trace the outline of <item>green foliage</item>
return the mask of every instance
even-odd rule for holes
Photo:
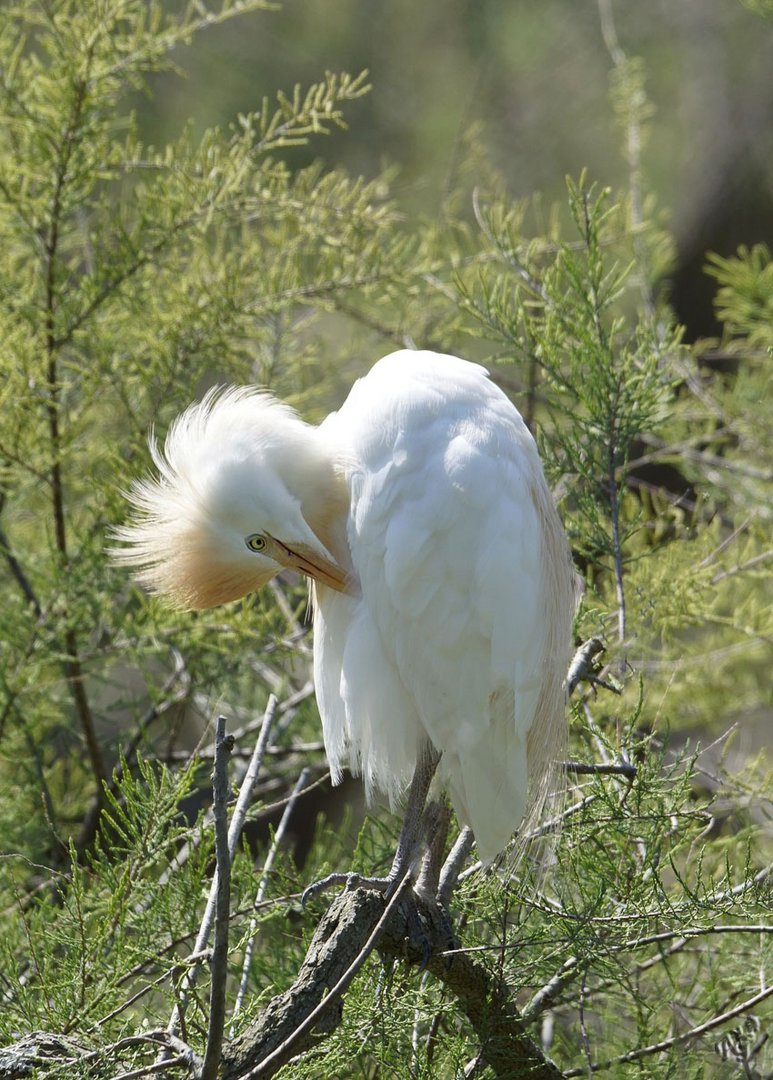
[[[685,348],[663,297],[672,244],[645,189],[640,153],[654,127],[641,62],[616,57],[611,107],[630,181],[617,192],[580,175],[560,206],[513,201],[490,162],[481,132],[470,133],[436,219],[416,222],[391,198],[389,172],[366,181],[317,163],[294,169],[286,151],[341,127],[367,87],[365,76],[333,75],[246,108],[229,127],[179,133],[168,145],[147,146],[133,108],[159,72],[173,72],[172,49],[233,18],[268,8],[264,0],[168,6],[128,0],[7,6],[0,41],[0,540],[5,602],[0,610],[1,1038],[7,1044],[36,1029],[72,1037],[94,1057],[49,1068],[47,1076],[110,1075],[152,1062],[187,973],[213,870],[207,751],[212,714],[224,711],[245,755],[270,691],[283,703],[243,847],[234,859],[228,1001],[233,1006],[248,939],[257,942],[235,1031],[244,1030],[273,994],[293,981],[323,902],[298,910],[298,892],[325,869],[374,871],[389,865],[397,824],[387,813],[369,816],[356,842],[356,813],[318,832],[300,864],[281,851],[257,905],[258,865],[302,764],[323,776],[318,719],[311,701],[305,590],[293,582],[206,616],[172,614],[111,568],[104,549],[124,512],[121,490],[146,467],[145,438],[215,381],[261,382],[314,416],[336,402],[365,362],[397,344],[446,348],[489,361],[536,431],[585,582],[577,637],[601,636],[609,650],[600,685],[581,687],[573,713],[572,757],[608,770],[578,776],[557,815],[565,824],[547,851],[535,835],[520,874],[471,873],[453,898],[461,942],[507,976],[534,1039],[543,1041],[567,1075],[584,1075],[591,1064],[614,1076],[735,1076],[713,1045],[736,1024],[765,1015],[755,996],[769,983],[772,782],[760,735],[770,723],[769,669],[773,622],[770,542],[771,422],[767,405],[773,295],[770,255],[762,246],[709,261],[733,370],[715,375],[700,351]],[[284,1072],[289,1076],[458,1076],[480,1048],[455,1000],[426,974],[372,957],[348,991],[342,1027]],[[202,973],[185,1004],[181,1035],[201,1054],[208,1025],[207,979]],[[745,1068],[769,1068],[769,1053],[745,1035]],[[636,764],[635,779],[614,773],[620,762]]]
[[[717,313],[730,335],[745,339],[749,345],[773,349],[773,263],[769,252],[765,245],[759,244],[750,249],[742,247],[735,258],[723,258],[715,254],[709,254],[709,273],[721,284],[716,299]]]
[[[579,187],[569,181],[569,206],[577,239],[557,240],[550,246],[525,241],[513,231],[513,216],[498,220],[489,214],[486,225],[511,272],[503,278],[499,264],[483,272],[479,300],[467,293],[466,304],[511,349],[541,372],[549,391],[547,406],[560,417],[546,446],[552,473],[573,478],[572,497],[580,517],[576,540],[582,554],[614,562],[621,544],[618,506],[626,479],[624,467],[631,444],[640,431],[654,429],[665,416],[671,395],[670,381],[659,360],[665,344],[657,342],[652,327],[642,321],[632,329],[619,310],[633,265],[621,263],[613,246],[624,230],[619,206],[610,205],[610,195],[581,180]]]
[[[5,25],[0,179],[3,267],[0,449],[3,544],[14,590],[4,627],[5,753],[13,761],[28,718],[34,716],[40,768],[57,770],[62,757],[43,748],[84,738],[92,779],[107,777],[96,728],[127,706],[109,687],[114,668],[130,655],[142,669],[150,657],[170,670],[169,623],[159,628],[160,609],[123,590],[104,558],[107,527],[120,513],[120,492],[154,422],[166,423],[185,398],[214,379],[255,380],[297,391],[313,377],[313,354],[291,334],[296,302],[350,290],[364,263],[375,279],[393,247],[385,234],[394,213],[379,196],[381,188],[313,167],[294,174],[270,152],[343,123],[341,106],[365,92],[364,78],[328,75],[323,82],[244,114],[229,132],[209,131],[196,143],[187,131],[172,145],[159,149],[142,146],[125,95],[168,62],[168,51],[193,33],[263,4],[231,4],[209,11],[195,3],[174,16],[145,3],[97,3],[15,8]],[[227,629],[185,625],[185,669],[207,693],[206,669],[224,671],[214,655],[227,635],[248,642],[256,631],[254,618],[238,616]],[[57,835],[59,806],[70,795],[51,778],[50,818],[44,822],[38,799],[26,821]],[[88,794],[88,779],[69,776],[65,787]]]
[[[744,5],[750,9],[754,13],[763,17],[773,17],[773,3],[769,0],[743,0]]]

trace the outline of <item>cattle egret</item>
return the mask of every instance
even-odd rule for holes
[[[354,386],[342,407],[314,428],[266,392],[250,387],[211,392],[176,419],[162,450],[150,444],[159,478],[137,482],[128,496],[137,513],[131,523],[117,530],[119,562],[138,568],[138,580],[182,608],[203,609],[241,598],[287,568],[311,578],[314,613],[314,677],[327,755],[334,783],[346,767],[363,778],[367,799],[381,792],[395,805],[410,784],[408,807],[389,883],[409,872],[420,850],[422,810],[434,772],[447,791],[460,821],[472,828],[482,860],[491,860],[504,850],[517,827],[544,796],[565,743],[564,685],[575,600],[574,578],[567,541],[544,477],[535,443],[516,408],[477,364],[425,351],[398,351],[382,359]]]

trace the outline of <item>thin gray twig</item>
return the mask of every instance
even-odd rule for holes
[[[241,834],[252,794],[268,746],[277,709],[277,698],[272,694],[268,700],[259,735],[253,754],[243,780],[232,816],[228,834],[228,843],[229,857],[233,859]]]
[[[228,832],[228,846],[229,858],[233,858],[245,819],[250,797],[254,788],[271,731],[277,705],[276,699],[272,694],[268,702],[256,747],[241,786]],[[209,939],[215,914],[218,874],[216,869],[211,886],[206,907],[193,950],[194,953],[204,953]],[[172,1035],[176,1031],[190,991],[196,982],[198,971],[198,964],[190,968],[182,982],[179,1001],[173,1010],[167,1030]]]
[[[453,892],[459,880],[461,869],[474,843],[474,838],[471,828],[464,826],[451,849],[441,870],[437,893],[437,902],[444,907],[448,907]]]
[[[225,999],[228,965],[229,916],[230,906],[231,859],[227,810],[229,791],[228,766],[233,739],[226,735],[226,719],[220,716],[217,721],[215,745],[215,760],[213,774],[213,801],[214,813],[217,887],[215,897],[214,941],[211,964],[210,1005],[205,1055],[200,1080],[216,1080],[222,1047],[225,1022]]]
[[[606,1071],[618,1064],[626,1064],[657,1053],[662,1053],[698,1037],[754,1009],[773,994],[773,987],[768,987],[734,1008],[713,1017],[709,1020],[678,1035],[607,1060],[608,1061],[591,1063],[587,1068],[571,1068],[563,1074],[568,1078],[580,1076],[587,1072]]]
[[[263,901],[271,869],[277,852],[282,844],[289,820],[293,812],[298,797],[307,785],[310,772],[309,768],[304,768],[300,774],[285,808],[264,864],[254,903],[256,910]],[[253,914],[250,921],[239,988],[232,1015],[232,1021],[229,1034],[233,1039],[235,1032],[235,1020],[240,1010],[246,995],[247,985],[258,924],[257,917]]]

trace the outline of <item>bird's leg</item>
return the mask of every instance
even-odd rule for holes
[[[404,878],[412,871],[420,843],[427,795],[441,755],[428,745],[418,760],[411,782],[396,851],[392,866],[386,878],[369,877],[353,873],[335,873],[307,887],[301,898],[302,905],[312,897],[335,885],[344,885],[350,888],[360,887],[377,889],[384,892],[387,899],[391,897]]]
[[[443,949],[452,950],[458,947],[458,941],[448,908],[451,892],[455,883],[460,863],[449,889],[444,889],[444,880],[451,857],[444,861],[445,847],[450,826],[451,810],[446,797],[428,807],[427,817],[431,818],[428,829],[429,841],[422,859],[421,869],[413,891],[423,901],[425,916],[431,928],[431,940],[437,943],[441,941]],[[414,931],[413,938],[425,954],[425,966],[432,951],[427,935],[420,930],[418,934]],[[456,851],[460,845],[458,839],[452,850]],[[471,831],[466,828],[466,832],[472,837]],[[462,856],[463,863],[468,847]]]
[[[440,754],[429,745],[419,758],[412,778],[395,856],[387,879],[389,883],[386,893],[388,899],[406,873],[411,870],[417,854],[426,819],[425,806],[429,789],[440,759]]]
[[[432,803],[428,806],[425,815],[426,824],[424,828],[428,841],[422,860],[419,874],[415,886],[416,893],[423,899],[430,901],[435,899],[439,884],[439,880],[450,821],[450,808],[445,798]]]

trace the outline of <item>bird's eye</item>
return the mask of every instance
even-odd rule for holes
[[[256,552],[260,552],[264,550],[266,546],[266,541],[265,537],[259,534],[253,534],[245,538],[245,543],[250,550]]]

